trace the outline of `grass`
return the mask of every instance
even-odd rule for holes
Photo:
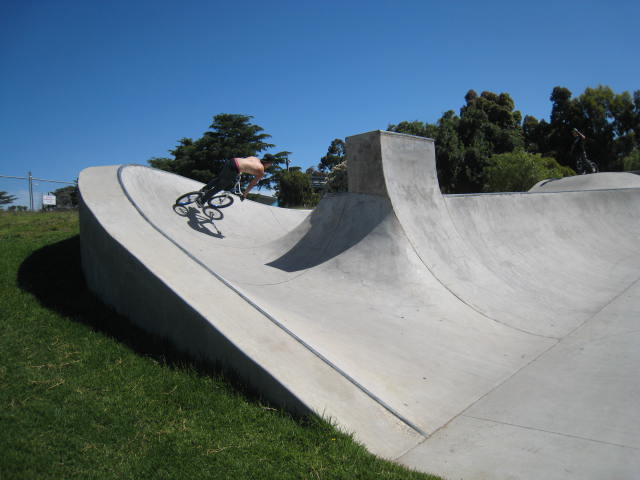
[[[259,396],[235,382],[233,377],[206,366],[198,365],[173,350],[170,345],[143,332],[109,309],[87,290],[80,270],[78,220],[77,212],[33,213],[0,213],[0,465],[0,479],[203,479],[226,478],[239,479],[340,478],[425,479],[434,477],[414,472],[373,456],[351,438],[317,417],[295,418],[262,402]]]

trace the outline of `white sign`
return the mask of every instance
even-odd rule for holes
[[[45,205],[56,205],[56,196],[54,195],[43,195],[42,198],[42,204]]]

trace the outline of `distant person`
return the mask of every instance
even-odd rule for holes
[[[575,128],[573,128],[572,133],[575,139],[575,140],[571,148],[572,153],[577,145],[580,150],[578,153],[578,158],[576,164],[576,169],[578,174],[583,175],[589,173],[597,173],[599,170],[597,164],[588,158],[585,147],[585,142],[587,138],[585,135]]]
[[[204,186],[201,190],[206,192],[200,201],[203,206],[217,193],[223,190],[230,191],[233,187],[236,179],[239,174],[246,173],[254,176],[254,177],[242,194],[242,199],[246,198],[248,194],[257,183],[261,180],[265,173],[265,169],[269,167],[274,163],[273,155],[267,154],[261,159],[255,156],[245,157],[240,157],[227,160],[220,174]]]

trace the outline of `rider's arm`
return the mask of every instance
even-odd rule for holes
[[[260,180],[264,175],[265,174],[260,174],[255,176],[245,190],[243,194],[244,197],[247,198],[246,197],[251,190]]]

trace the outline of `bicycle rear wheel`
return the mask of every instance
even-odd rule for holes
[[[174,204],[172,208],[173,208],[174,212],[181,216],[187,216],[189,213],[189,207],[184,205],[176,204]]]
[[[193,191],[195,192],[191,192],[184,194],[176,199],[175,204],[177,206],[185,206],[193,203],[201,196],[201,192],[197,191]]]
[[[213,208],[217,209],[224,208],[230,206],[234,201],[234,197],[230,194],[226,192],[214,195],[209,201],[208,204]]]

